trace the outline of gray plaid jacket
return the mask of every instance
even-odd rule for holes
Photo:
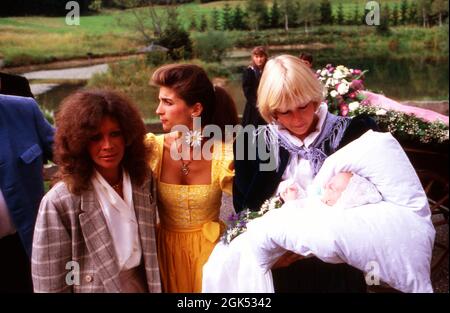
[[[70,193],[65,183],[59,181],[44,197],[41,203],[34,232],[32,256],[32,275],[35,292],[120,292],[121,288],[119,276],[120,272],[116,260],[112,239],[92,185],[79,196]],[[152,195],[150,180],[142,187],[133,186],[133,200],[137,220],[149,292],[161,292],[161,288],[155,236],[156,203]]]

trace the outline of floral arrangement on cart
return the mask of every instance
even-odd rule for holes
[[[317,70],[316,74],[319,80],[323,83],[325,100],[329,107],[330,112],[338,115],[351,117],[361,114],[366,114],[374,118],[382,131],[390,131],[396,138],[423,143],[446,144],[449,140],[449,117],[430,110],[404,105],[382,95],[371,92],[365,88],[364,82],[366,70],[348,68],[342,65],[336,67],[328,63],[324,68]]]

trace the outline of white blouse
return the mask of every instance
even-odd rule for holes
[[[138,226],[132,196],[132,187],[129,175],[123,170],[123,191],[124,199],[122,199],[103,177],[96,171],[92,178],[92,182],[103,213],[107,224],[108,229],[111,235],[118,262],[119,267],[121,271],[133,268],[140,264],[142,256],[142,252],[138,232]]]

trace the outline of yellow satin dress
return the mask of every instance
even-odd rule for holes
[[[163,292],[179,292],[184,293],[201,292],[202,274],[202,269],[224,229],[223,223],[219,221],[219,216],[221,204],[222,192],[232,193],[232,183],[234,175],[232,145],[223,143],[221,151],[214,151],[211,167],[211,183],[207,185],[181,185],[164,183],[160,181],[161,166],[163,155],[164,136],[149,133],[146,138],[146,143],[151,149],[150,165],[156,182],[158,214],[160,222],[157,229],[157,248]]]

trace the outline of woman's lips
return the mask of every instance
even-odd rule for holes
[[[109,155],[105,156],[102,156],[99,158],[105,161],[114,161],[116,159],[117,155]]]

